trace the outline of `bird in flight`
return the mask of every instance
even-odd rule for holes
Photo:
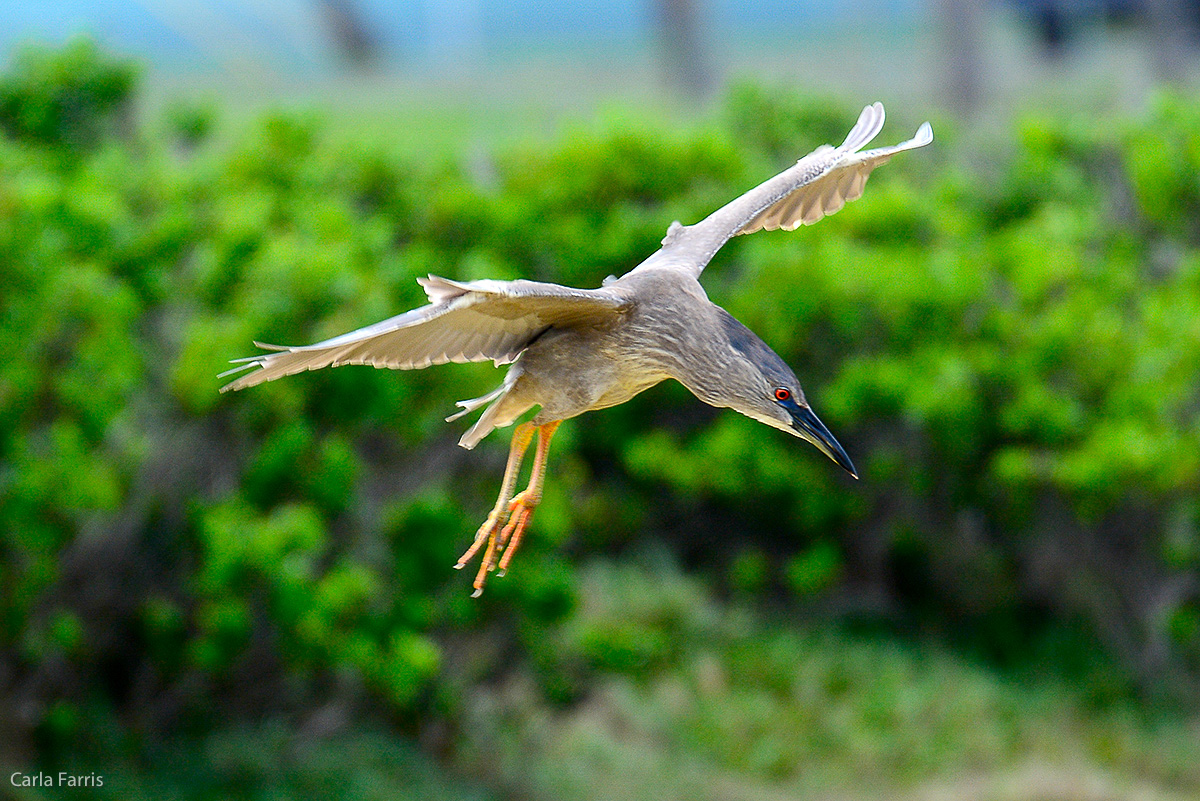
[[[313,345],[284,347],[254,343],[270,353],[241,359],[224,376],[246,371],[220,391],[238,390],[304,371],[347,364],[411,370],[449,362],[493,361],[496,366],[511,365],[500,387],[480,398],[457,402],[461,410],[447,420],[485,409],[458,442],[470,450],[496,428],[509,426],[536,406],[539,411],[514,429],[499,498],[455,568],[461,568],[483,550],[472,596],[480,595],[490,572],[506,572],[542,495],[551,438],[561,422],[587,412],[614,406],[671,377],[706,403],[731,409],[808,441],[854,477],[856,472],[846,452],[812,410],[793,372],[765,342],[708,298],[697,279],[723,243],[736,235],[812,224],[861,196],[870,171],[900,152],[929,144],[934,139],[929,123],[922,124],[911,139],[891,147],[862,150],[884,126],[884,109],[879,102],[866,106],[841,146],[822,145],[789,168],[690,226],[672,222],[659,250],[621,277],[607,279],[599,289],[583,289],[526,280],[482,280],[459,282],[433,276],[418,280],[428,295],[428,305]],[[536,435],[537,443],[528,487],[514,494],[523,458]]]

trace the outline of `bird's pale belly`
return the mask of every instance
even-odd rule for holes
[[[589,411],[621,404],[669,376],[656,365],[637,357],[636,352],[620,346],[620,342],[603,344],[589,331],[567,330],[538,340],[517,360],[523,372],[513,390],[527,401],[542,406],[537,419],[566,419]]]
[[[624,403],[643,391],[663,381],[667,376],[650,376],[643,374],[638,374],[615,384],[591,404],[589,410],[603,409]]]

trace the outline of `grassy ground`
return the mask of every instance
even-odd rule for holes
[[[470,676],[470,648],[503,646],[498,643],[470,643],[459,656],[462,695],[447,702],[460,708],[450,731],[430,731],[423,749],[385,732],[348,725],[357,715],[336,711],[298,727],[274,724],[211,735],[201,742],[179,743],[141,765],[81,764],[78,773],[99,772],[106,780],[92,798],[396,799],[647,799],[913,801],[1177,801],[1200,797],[1200,720],[1118,704],[1098,708],[1058,678],[1009,675],[968,660],[937,643],[848,634],[755,614],[733,602],[722,602],[659,556],[618,562],[599,560],[586,567],[578,609],[554,632],[543,660],[490,680]],[[77,790],[18,791],[19,799],[68,798]],[[549,699],[535,688],[549,677],[562,696]],[[430,757],[430,745],[446,754],[441,766]]]
[[[517,797],[647,799],[996,799],[1182,799],[1200,796],[1199,724],[1120,707],[1098,710],[1057,679],[1015,679],[964,659],[939,646],[813,630],[786,620],[767,620],[708,596],[701,585],[663,565],[596,562],[587,570],[580,611],[564,628],[562,651],[592,662],[607,661],[612,674],[581,702],[556,709],[529,691],[534,682],[518,674],[501,685],[477,687],[470,695],[465,759],[476,773],[494,776]],[[662,652],[618,655],[624,625],[659,631]],[[570,671],[581,666],[558,663],[541,668]],[[702,621],[680,631],[673,621]]]

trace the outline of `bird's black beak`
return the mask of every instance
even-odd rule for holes
[[[805,439],[811,442],[822,452],[856,479],[858,475],[851,461],[842,447],[810,408],[806,405],[796,405],[789,409],[793,422],[793,428]]]

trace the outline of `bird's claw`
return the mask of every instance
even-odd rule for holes
[[[508,511],[502,507],[491,512],[478,530],[471,546],[459,558],[454,566],[455,570],[461,570],[475,555],[484,544],[494,538],[495,531],[506,523],[508,516]]]
[[[474,590],[471,597],[479,597],[482,593],[488,574],[494,571],[500,576],[504,576],[520,542],[534,510],[541,499],[533,496],[527,490],[519,493],[510,500],[507,506],[491,512],[476,534],[474,542],[455,564],[455,569],[461,569],[483,548],[483,554],[480,566],[473,584]]]

